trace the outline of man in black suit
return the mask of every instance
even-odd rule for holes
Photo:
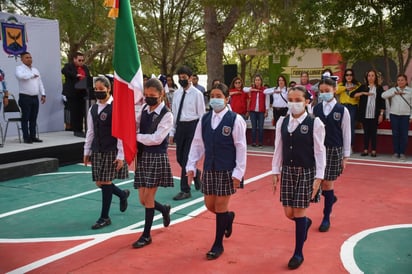
[[[70,119],[71,127],[74,131],[74,135],[78,137],[85,137],[85,132],[83,131],[84,125],[84,121],[86,117],[86,100],[88,95],[87,91],[89,86],[90,73],[88,67],[84,63],[84,56],[81,52],[76,52],[72,58],[72,62],[66,63],[61,71],[65,78],[65,82],[63,86],[63,95],[66,96],[70,113]]]

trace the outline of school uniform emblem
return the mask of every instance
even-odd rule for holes
[[[13,16],[10,16],[6,22],[1,22],[1,38],[3,41],[2,46],[3,44],[3,49],[7,54],[12,55],[16,57],[27,50],[26,39],[26,35],[25,24],[19,23],[17,19]]]
[[[103,121],[105,121],[106,120],[108,116],[106,112],[102,112],[100,115],[100,119]]]
[[[301,134],[307,134],[309,130],[309,126],[307,125],[301,125],[300,130]]]
[[[334,112],[333,115],[333,119],[337,121],[340,121],[341,119],[341,113],[338,112]]]
[[[225,136],[229,136],[231,133],[231,129],[232,131],[231,127],[227,126],[223,126],[222,130],[222,134]]]

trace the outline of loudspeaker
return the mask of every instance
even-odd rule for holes
[[[224,83],[229,87],[234,77],[238,76],[237,69],[237,65],[235,64],[226,64],[228,65],[224,65]]]

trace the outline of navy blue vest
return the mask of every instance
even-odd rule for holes
[[[324,115],[323,108],[323,104],[319,103],[314,107],[313,112],[316,117],[319,117],[325,126],[325,130],[326,134],[324,143],[326,147],[342,147],[343,143],[342,122],[344,111],[344,106],[337,103],[327,117]]]
[[[205,147],[205,151],[204,170],[209,171],[232,171],[236,165],[236,150],[234,144],[232,133],[233,128],[236,117],[236,113],[229,111],[225,114],[217,128],[213,130],[211,126],[212,112],[214,111],[210,111],[202,117],[202,136]]]
[[[91,114],[93,121],[94,134],[94,138],[92,142],[92,148],[91,146],[93,152],[102,152],[117,151],[117,139],[112,136],[112,104],[108,104],[98,115],[98,105],[96,104],[91,107]]]
[[[140,130],[139,132],[143,134],[152,134],[156,131],[158,124],[155,129],[150,129],[153,122],[158,116],[158,114],[154,111],[149,114],[145,109],[142,109],[142,114],[140,124]],[[163,140],[161,144],[152,146],[150,146],[142,145],[145,147],[143,148],[144,152],[155,153],[165,153],[167,152],[168,144],[168,139],[169,135],[168,134],[164,140]],[[167,111],[165,112],[169,111],[167,107],[165,105],[161,112]]]
[[[314,118],[309,115],[305,118],[303,122],[291,133],[288,132],[288,126],[290,117],[289,115],[284,118],[281,128],[281,132],[283,144],[283,165],[288,166],[301,167],[306,168],[310,168],[315,167],[314,148],[313,136]]]

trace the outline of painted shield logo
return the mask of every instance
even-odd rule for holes
[[[309,130],[309,127],[306,125],[301,125],[300,130],[301,134],[307,134]]]
[[[3,43],[3,49],[7,54],[16,56],[26,51],[27,47],[26,42],[26,33],[24,24],[17,23],[17,21],[13,16],[13,22],[1,22],[1,30]]]
[[[101,120],[104,121],[106,120],[108,115],[107,114],[106,112],[101,112],[100,117]]]
[[[333,115],[334,120],[339,121],[341,120],[341,113],[337,112],[334,112]]]
[[[231,127],[227,126],[223,126],[222,130],[222,134],[225,136],[229,136],[231,133]]]

